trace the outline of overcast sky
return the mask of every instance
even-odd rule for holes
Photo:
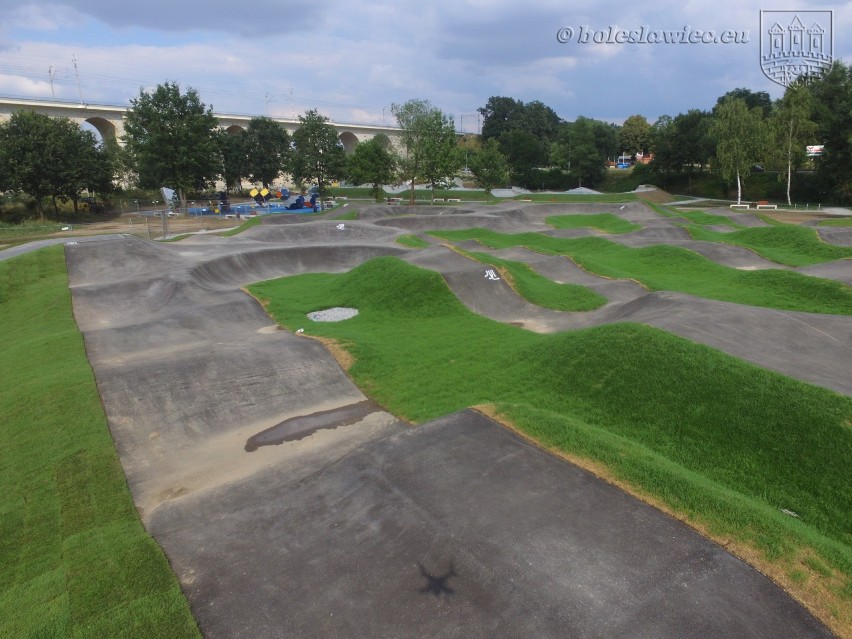
[[[568,121],[581,115],[619,123],[634,113],[654,121],[660,114],[676,115],[691,108],[710,109],[720,95],[741,86],[780,98],[784,88],[768,80],[760,70],[761,11],[799,11],[805,24],[830,28],[825,18],[804,11],[833,11],[833,57],[852,64],[852,2],[766,0],[767,5],[753,0],[618,2],[551,0],[242,0],[148,0],[144,2],[104,2],[100,0],[58,0],[53,3],[0,0],[0,95],[124,105],[142,89],[170,80],[195,89],[216,112],[289,117],[314,107],[337,122],[394,124],[389,106],[414,98],[424,98],[456,118],[457,128],[477,132],[477,111],[492,95],[542,101]],[[717,37],[738,40],[730,43],[615,43],[615,39],[638,38],[644,27],[646,40],[660,39],[662,30],[682,32],[684,40]]]

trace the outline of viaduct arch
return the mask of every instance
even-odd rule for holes
[[[33,100],[6,98],[0,97],[0,121],[7,119],[17,111],[31,111],[54,117],[66,117],[81,125],[86,123],[95,128],[104,140],[114,141],[121,144],[121,139],[124,134],[124,116],[128,108],[119,106],[82,104],[44,100]],[[378,136],[385,136],[393,146],[399,146],[401,137],[399,128],[375,125],[338,123],[333,121],[329,123],[337,130],[340,141],[347,153],[351,153],[359,142],[363,142]],[[235,133],[246,130],[251,119],[257,116],[213,113],[219,122],[220,127],[231,133]],[[272,118],[292,134],[299,126],[299,119]]]

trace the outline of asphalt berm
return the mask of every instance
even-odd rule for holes
[[[659,326],[802,379],[852,394],[852,331],[846,318],[777,312],[666,293],[649,294],[632,283],[600,282],[570,265],[538,256],[542,272],[595,285],[612,301],[601,310],[586,314],[554,313],[529,305],[509,290],[483,287],[482,267],[441,246],[414,251],[393,242],[396,236],[427,229],[470,226],[538,230],[555,207],[470,207],[464,212],[389,217],[390,207],[378,207],[340,229],[329,221],[281,217],[232,240],[206,235],[166,245],[124,236],[66,246],[74,308],[130,487],[145,524],[168,554],[205,637],[831,637],[830,632],[770,580],[688,527],[584,471],[533,446],[471,409],[417,427],[403,423],[371,402],[355,387],[320,343],[278,329],[241,286],[264,278],[314,271],[343,272],[377,255],[393,255],[441,272],[462,301],[484,315],[544,332],[629,318]],[[697,330],[696,317],[716,316],[711,330]],[[769,321],[775,340],[759,340]],[[661,223],[655,236],[669,237]]]

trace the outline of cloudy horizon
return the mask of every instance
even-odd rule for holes
[[[432,3],[292,0],[285,8],[269,0],[251,0],[237,5],[220,0],[168,3],[157,0],[124,6],[87,0],[15,3],[0,0],[4,16],[0,31],[0,96],[126,106],[143,89],[168,81],[196,89],[203,101],[217,112],[290,118],[313,108],[339,122],[393,125],[390,105],[414,98],[426,99],[455,118],[458,129],[477,133],[480,121],[477,111],[491,96],[505,96],[528,102],[538,99],[568,121],[581,115],[620,124],[630,115],[639,114],[652,121],[665,114],[673,116],[693,108],[710,109],[721,94],[742,87],[780,97],[784,88],[768,79],[760,69],[761,11],[832,11],[834,58],[852,64],[852,45],[845,35],[852,27],[852,2],[779,2],[768,7],[755,2],[713,4],[660,2],[651,7],[581,1],[570,6],[551,0],[532,0],[521,5],[507,0],[440,0]],[[679,43],[661,43],[663,33],[682,33]],[[628,37],[641,31],[656,33],[640,42]]]

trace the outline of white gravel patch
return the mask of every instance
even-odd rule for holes
[[[339,322],[357,316],[359,312],[358,309],[345,307],[336,307],[328,309],[307,314],[307,316],[310,320],[318,322]]]

